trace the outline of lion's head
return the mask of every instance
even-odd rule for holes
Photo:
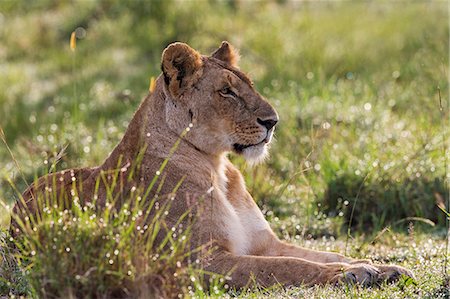
[[[255,90],[252,82],[246,75],[239,70],[236,64],[238,55],[230,44],[223,42],[220,48],[209,56],[202,55],[184,43],[173,43],[166,48],[162,55],[162,69],[165,83],[164,91],[166,98],[166,121],[171,129],[179,133],[191,122],[194,127],[185,139],[198,149],[209,154],[218,155],[224,152],[233,151],[253,161],[261,160],[267,152],[267,146],[272,138],[274,127],[278,120],[278,115],[272,106]]]

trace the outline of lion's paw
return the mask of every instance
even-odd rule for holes
[[[385,281],[389,283],[395,282],[398,281],[401,276],[406,276],[410,277],[414,279],[415,278],[413,272],[403,267],[395,265],[376,265],[376,266],[380,271],[381,273],[379,278],[381,282]]]
[[[381,273],[380,270],[373,266],[368,264],[358,264],[356,265],[349,265],[340,269],[340,273],[336,274],[331,281],[332,283],[339,284],[345,283],[355,285],[360,285],[364,287],[374,286],[379,281],[379,277]]]

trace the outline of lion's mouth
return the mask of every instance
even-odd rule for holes
[[[234,151],[239,154],[243,152],[243,150],[249,147],[254,146],[253,144],[247,145],[245,145],[236,143],[234,144],[233,145]]]
[[[261,142],[253,144],[245,144],[247,145],[237,143],[233,144],[233,148],[236,153],[241,154],[245,149],[250,147],[263,145],[267,144],[271,141],[272,137],[272,134],[273,130],[270,130],[267,134],[266,136]]]

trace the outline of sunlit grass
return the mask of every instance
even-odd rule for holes
[[[448,145],[443,142],[448,111],[439,109],[438,90],[439,85],[444,108],[448,103],[448,21],[447,4],[443,2],[417,3],[318,3],[289,2],[285,4],[236,2],[208,3],[164,1],[154,2],[112,1],[110,5],[100,5],[93,1],[49,5],[45,2],[9,1],[0,3],[0,122],[15,160],[4,146],[0,146],[0,199],[9,204],[19,196],[9,188],[8,179],[21,191],[38,176],[66,168],[99,165],[120,139],[140,101],[152,86],[148,76],[160,73],[159,62],[161,52],[168,43],[177,40],[187,42],[205,54],[226,39],[239,48],[242,55],[242,68],[254,79],[257,89],[273,103],[281,116],[268,163],[249,169],[241,159],[232,157],[244,172],[250,191],[281,238],[319,249],[337,251],[363,257],[367,254],[381,261],[401,262],[418,274],[418,286],[386,286],[379,290],[364,290],[321,288],[244,292],[241,296],[251,298],[284,296],[337,298],[346,297],[380,298],[403,297],[436,297],[441,290],[444,278],[439,270],[444,252],[434,251],[431,247],[442,248],[446,216],[436,207],[444,205],[448,192],[445,164],[449,157]],[[84,28],[86,36],[76,44],[76,61],[68,39],[76,28]],[[342,245],[351,211],[355,207],[349,249]],[[4,210],[0,210],[0,228],[9,222]],[[424,221],[411,224],[410,217],[421,217]]]
[[[0,202],[0,230],[9,228],[10,220],[9,210],[6,207],[6,203],[2,202]]]
[[[147,297],[151,295],[165,298],[178,296],[201,289],[203,273],[191,256],[202,248],[191,248],[190,241],[191,227],[195,221],[190,210],[185,211],[173,224],[165,220],[182,180],[171,190],[172,198],[165,200],[157,194],[165,181],[165,166],[190,128],[185,129],[154,177],[146,186],[132,189],[130,195],[123,199],[114,192],[122,169],[119,158],[118,168],[109,170],[98,177],[93,198],[83,198],[77,187],[83,185],[73,175],[71,188],[63,193],[51,192],[57,189],[58,180],[56,176],[49,180],[45,189],[36,191],[34,195],[38,213],[31,213],[20,194],[18,195],[21,208],[12,215],[15,225],[11,228],[13,234],[0,230],[0,294],[21,295],[46,298],[63,297]],[[104,185],[106,198],[103,209],[98,209],[97,200],[100,195],[98,190],[99,184]],[[128,180],[132,179],[135,169],[139,167],[143,155],[139,153],[130,166]],[[21,289],[17,288],[18,280],[27,282]],[[216,286],[222,285],[218,280]],[[13,184],[12,189],[17,190]]]
[[[369,257],[378,263],[395,263],[411,268],[417,277],[414,283],[403,280],[395,284],[386,284],[368,289],[358,288],[338,288],[330,286],[321,286],[310,288],[290,288],[286,289],[276,288],[272,290],[251,290],[243,293],[239,298],[272,298],[276,297],[297,298],[386,298],[447,298],[449,293],[445,286],[445,278],[442,272],[442,266],[441,259],[445,245],[442,240],[425,236],[417,236],[413,239],[389,233],[380,240],[374,244],[362,246],[361,240],[354,240],[353,244],[358,246],[353,247],[349,253],[356,257]],[[314,241],[308,241],[306,246],[320,250],[335,250],[343,252],[346,243],[334,240],[325,239]]]

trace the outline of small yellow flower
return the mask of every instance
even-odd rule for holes
[[[153,93],[156,87],[156,82],[154,77],[152,76],[150,79],[149,92],[152,93]]]
[[[76,31],[72,32],[70,40],[70,49],[73,51],[75,51],[76,47],[76,34],[75,32]]]

